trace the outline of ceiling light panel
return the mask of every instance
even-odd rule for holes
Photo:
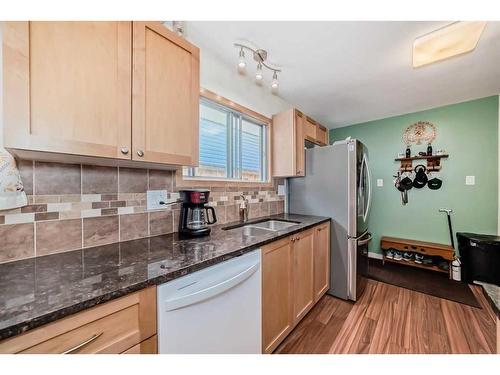
[[[419,67],[473,51],[475,48],[486,25],[486,22],[480,21],[466,21],[462,22],[456,22],[418,38],[414,41],[413,48],[413,67]]]

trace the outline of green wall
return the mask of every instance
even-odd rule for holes
[[[455,232],[463,231],[490,234],[497,234],[498,180],[498,149],[499,101],[497,95],[476,100],[349,126],[330,130],[330,141],[345,139],[349,136],[359,139],[368,147],[372,173],[373,198],[370,219],[370,230],[374,235],[374,240],[370,246],[370,252],[380,252],[380,237],[384,235],[449,244],[449,234],[445,214],[437,212],[439,208],[453,208],[452,221]],[[405,207],[401,203],[400,194],[393,185],[393,176],[398,168],[398,163],[393,160],[399,152],[404,152],[405,146],[402,140],[403,131],[409,125],[420,120],[433,122],[437,128],[437,137],[433,144],[433,150],[444,149],[450,156],[442,161],[442,169],[439,174],[444,183],[440,190],[433,191],[425,187],[419,190],[414,188],[409,191],[409,202]],[[465,175],[474,175],[476,184],[472,186],[465,185]],[[412,147],[412,155],[425,150],[426,144]],[[384,179],[384,187],[376,187],[376,179]]]

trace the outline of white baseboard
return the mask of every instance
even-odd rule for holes
[[[383,259],[383,255],[381,253],[369,252],[368,251],[368,256],[369,258],[380,259],[380,260]]]

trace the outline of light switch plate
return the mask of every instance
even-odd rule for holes
[[[383,179],[377,179],[377,187],[383,187]]]
[[[159,203],[161,202],[166,202],[167,198],[167,190],[148,190],[147,193],[147,209],[150,210],[156,209],[160,209],[166,207],[163,205]]]
[[[475,185],[475,176],[466,176],[465,183],[467,185]]]

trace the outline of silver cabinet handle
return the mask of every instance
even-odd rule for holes
[[[125,155],[129,153],[129,151],[128,147],[125,146],[121,148],[121,153]]]
[[[99,332],[101,333],[95,334],[91,337],[83,342],[61,353],[62,354],[71,354],[83,347],[89,344],[99,338],[103,333],[104,332]]]
[[[142,150],[137,150],[137,154],[139,157],[143,157],[144,155],[144,151]]]

